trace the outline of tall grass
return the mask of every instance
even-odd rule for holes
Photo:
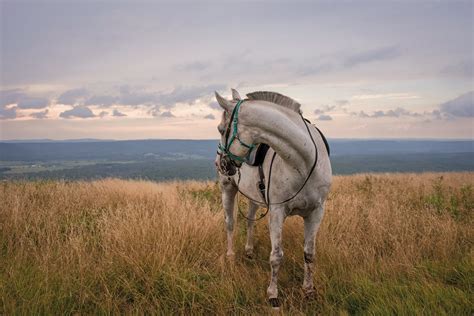
[[[183,314],[269,313],[265,290],[269,280],[269,248],[268,226],[264,219],[256,227],[255,259],[246,259],[243,253],[245,238],[245,222],[239,217],[235,230],[237,256],[230,262],[225,256],[225,236],[219,189],[216,184],[209,182],[175,182],[161,183],[108,179],[90,182],[45,181],[31,182],[4,182],[0,184],[0,314],[146,313]],[[279,278],[282,312],[289,314],[382,314],[471,315],[474,310],[473,294],[474,284],[473,241],[474,173],[427,173],[341,176],[336,177],[327,203],[326,212],[317,240],[315,284],[317,288],[315,297],[306,300],[301,290],[303,278],[303,235],[302,220],[296,217],[287,219],[284,226],[283,241],[285,255]],[[246,202],[241,198],[241,208]]]

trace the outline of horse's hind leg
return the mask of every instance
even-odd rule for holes
[[[280,305],[278,299],[278,289],[277,285],[278,279],[278,274],[279,268],[283,258],[282,243],[282,232],[283,224],[285,217],[285,208],[281,206],[276,207],[271,207],[269,214],[270,216],[270,230],[271,248],[272,248],[270,256],[271,272],[271,278],[270,283],[267,290],[268,297],[271,304],[273,308],[278,309]]]
[[[222,192],[222,201],[225,213],[225,220],[227,235],[227,256],[234,256],[233,245],[234,212],[234,207],[235,197],[237,192],[237,188],[233,182],[230,178],[221,176],[220,181],[221,188]]]
[[[254,248],[253,241],[255,218],[256,212],[258,209],[258,205],[251,201],[249,201],[248,215],[247,226],[247,238],[245,248],[245,252],[247,257],[252,258],[253,256],[253,250]]]
[[[314,267],[315,245],[315,238],[320,225],[324,210],[323,204],[312,211],[308,216],[304,218],[304,274],[303,289],[306,295],[310,295],[314,292],[313,277]]]

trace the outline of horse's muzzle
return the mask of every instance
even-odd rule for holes
[[[218,169],[221,174],[228,176],[232,176],[236,174],[237,168],[229,156],[225,155],[222,155],[216,164]]]

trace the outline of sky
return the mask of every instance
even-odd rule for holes
[[[18,1],[1,0],[0,89],[0,140],[23,139],[74,139],[87,138],[110,139],[217,139],[221,111],[213,96],[215,90],[230,98],[230,88],[235,88],[242,94],[262,90],[282,93],[301,103],[304,116],[311,120],[330,138],[399,138],[474,139],[474,1],[382,1],[282,2],[272,1],[250,2],[232,1],[196,2],[90,1]]]

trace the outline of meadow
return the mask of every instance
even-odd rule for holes
[[[0,182],[0,314],[144,314],[267,314],[271,312],[265,296],[270,270],[268,259],[270,250],[267,219],[256,223],[255,258],[249,259],[244,256],[245,221],[238,215],[235,231],[235,259],[225,257],[225,233],[219,188],[215,182],[181,181],[159,182],[132,180],[104,179],[93,181],[21,180]],[[315,297],[305,298],[301,288],[303,277],[303,224],[301,218],[291,217],[286,220],[283,235],[284,258],[279,280],[282,313],[290,315],[351,315],[355,314],[442,315],[471,315],[474,311],[474,173],[461,173],[383,174],[361,174],[335,177],[317,240],[315,284]],[[240,197],[240,207],[245,208],[246,200]]]

